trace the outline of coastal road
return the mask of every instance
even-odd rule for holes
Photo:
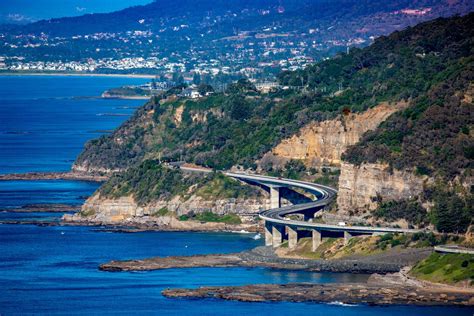
[[[292,188],[299,188],[314,194],[317,198],[317,200],[307,203],[293,205],[267,210],[259,214],[259,217],[266,222],[279,225],[288,226],[305,229],[317,229],[323,231],[345,232],[357,234],[392,233],[413,233],[422,231],[417,229],[409,229],[386,227],[354,226],[346,226],[317,223],[288,219],[287,215],[302,213],[308,210],[320,209],[330,204],[337,194],[337,190],[330,187],[314,183],[289,179],[265,176],[253,174],[229,172],[224,172],[225,175],[244,181],[258,183],[262,185],[272,186],[280,186]]]
[[[309,232],[312,237],[312,251],[315,251],[321,244],[324,236],[343,237],[346,244],[353,236],[360,235],[374,235],[390,233],[414,233],[423,231],[416,229],[408,229],[392,227],[385,227],[339,224],[338,225],[313,222],[314,214],[329,205],[334,199],[337,193],[336,189],[320,184],[284,178],[237,172],[223,172],[224,175],[252,184],[263,186],[268,188],[270,192],[270,199],[271,209],[259,213],[259,217],[265,221],[265,245],[269,246],[278,247],[283,243],[284,239],[288,239],[288,247],[294,249],[298,243],[298,239]],[[312,194],[315,198],[310,202],[297,204],[281,207],[280,202],[280,187],[301,189]],[[213,171],[210,169],[178,162],[171,165],[172,167],[181,169],[188,172],[193,172],[208,173]],[[288,217],[293,214],[303,214],[304,220],[300,220]]]

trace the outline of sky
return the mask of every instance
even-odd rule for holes
[[[152,2],[152,0],[0,0],[0,23],[26,23],[38,20],[59,17],[83,15],[89,13],[110,12],[136,5],[142,5]]]

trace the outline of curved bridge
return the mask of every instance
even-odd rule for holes
[[[225,172],[225,175],[247,182],[258,184],[269,188],[271,197],[271,209],[261,212],[258,216],[265,221],[265,243],[274,247],[280,246],[284,239],[288,239],[288,246],[290,249],[296,247],[299,237],[309,233],[312,237],[312,249],[314,252],[321,243],[324,236],[336,237],[340,235],[345,238],[346,243],[353,235],[369,235],[389,233],[412,233],[422,231],[415,229],[408,229],[380,227],[333,225],[312,222],[315,213],[328,205],[335,198],[337,191],[330,187],[313,183],[281,178],[241,173]],[[279,187],[290,187],[303,189],[315,195],[316,199],[312,202],[280,207],[280,198]],[[303,214],[305,220],[295,220],[285,217],[292,214]]]

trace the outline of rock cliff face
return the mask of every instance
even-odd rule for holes
[[[261,165],[271,162],[274,165],[280,166],[290,159],[294,159],[303,160],[307,166],[333,165],[337,166],[341,164],[341,156],[348,146],[352,145],[358,142],[362,135],[366,132],[374,129],[382,122],[395,112],[406,106],[406,103],[401,102],[396,104],[391,104],[383,103],[362,113],[342,115],[335,119],[319,122],[312,122],[301,129],[299,134],[284,140],[262,158]]]
[[[221,199],[209,201],[204,200],[200,197],[194,195],[184,201],[179,197],[174,197],[171,201],[158,200],[144,206],[140,206],[131,196],[116,198],[117,199],[103,198],[98,194],[88,199],[84,204],[81,212],[84,214],[94,214],[93,216],[111,221],[120,221],[129,217],[139,217],[152,215],[164,207],[169,211],[175,213],[177,216],[184,215],[190,212],[199,213],[210,211],[216,214],[222,215],[227,214],[238,214],[256,213],[264,209],[271,204],[269,199]]]
[[[388,200],[395,200],[408,199],[422,194],[424,185],[428,178],[416,176],[413,172],[407,171],[392,170],[385,164],[364,164],[357,166],[347,163],[342,163],[339,181],[339,190],[337,198],[338,212],[342,215],[361,215],[377,208],[377,199]]]
[[[268,194],[253,198],[236,198],[207,200],[197,195],[191,195],[187,200],[177,195],[170,200],[156,200],[146,205],[139,205],[131,195],[117,198],[106,198],[97,193],[87,200],[82,207],[81,212],[72,215],[67,214],[63,217],[64,221],[72,223],[82,223],[100,225],[135,225],[143,227],[157,226],[161,229],[170,230],[229,230],[244,229],[248,231],[251,227],[254,231],[258,224],[252,215],[270,208],[270,200]],[[177,219],[180,215],[197,214],[209,211],[217,215],[236,214],[241,218],[243,225],[225,225],[221,223],[202,223],[198,225],[193,221],[182,222]],[[308,198],[292,191],[282,191],[282,206],[307,200]],[[166,214],[159,214],[162,209],[167,209]]]
[[[221,215],[234,213],[238,215],[256,213],[266,208],[270,202],[268,199],[257,199],[253,200],[237,199],[226,199],[210,201],[206,201],[199,197],[194,196],[183,202],[178,196],[169,201],[155,201],[149,205],[141,206],[130,196],[113,199],[101,197],[98,193],[89,198],[82,207],[81,212],[72,215],[66,214],[63,218],[64,222],[85,224],[104,225],[128,225],[148,228],[153,227],[163,230],[238,230],[242,229],[249,230],[255,230],[256,226],[252,217],[247,216],[241,217],[243,224],[239,225],[227,225],[223,223],[203,223],[192,221],[180,221],[176,218],[189,212],[200,213],[208,211]],[[168,210],[167,214],[157,216],[157,212],[164,208]]]

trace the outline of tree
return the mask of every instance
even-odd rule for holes
[[[246,101],[244,97],[240,95],[231,95],[228,100],[226,107],[228,108],[229,112],[231,118],[235,120],[244,120],[248,118],[251,114],[252,110],[250,104]]]
[[[465,232],[472,220],[472,206],[466,204],[466,202],[454,193],[441,192],[443,193],[438,193],[434,200],[435,202],[432,212],[432,220],[438,231],[448,233]]]
[[[199,85],[201,82],[201,78],[200,74],[196,73],[194,73],[193,78],[193,82],[195,85]]]
[[[291,159],[285,165],[285,169],[284,176],[288,178],[297,179],[300,177],[300,173],[305,172],[306,168],[304,164],[301,160]]]
[[[229,86],[226,92],[232,94],[241,93],[256,92],[257,90],[255,86],[247,79],[239,79],[237,82],[230,85]]]
[[[213,86],[206,84],[203,83],[199,85],[198,88],[197,87],[199,93],[204,96],[206,93],[210,92],[214,92]]]

